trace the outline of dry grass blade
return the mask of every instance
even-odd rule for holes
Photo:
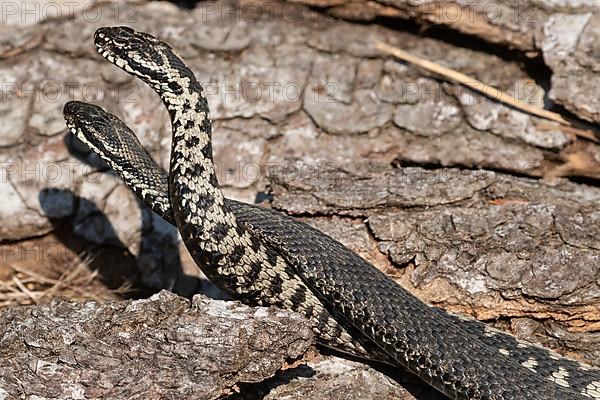
[[[38,296],[37,296],[26,287],[20,280],[16,274],[14,277],[13,275],[13,281],[15,284],[21,291],[23,293],[29,298],[31,299],[33,303],[37,304],[38,302]]]
[[[88,267],[91,263],[92,257],[88,255],[84,255],[66,264],[66,268],[60,273],[51,270],[35,271],[23,266],[13,265],[7,267],[14,272],[11,278],[0,282],[0,308],[15,305],[28,305],[49,302],[53,297],[62,296],[75,299],[91,299],[99,301],[103,301],[129,292],[131,288],[127,285],[123,285],[117,289],[112,291],[108,290],[101,292],[97,290],[90,290],[91,285],[97,284],[98,271],[92,270]]]
[[[422,68],[435,73],[448,79],[459,83],[476,91],[526,113],[556,122],[568,128],[564,131],[600,144],[600,141],[592,131],[576,127],[568,120],[559,114],[521,101],[506,93],[501,91],[474,78],[466,75],[454,70],[418,57],[400,49],[381,42],[376,42],[376,49]]]

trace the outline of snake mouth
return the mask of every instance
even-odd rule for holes
[[[133,34],[135,36],[135,31],[128,27],[122,27],[103,27],[98,29],[94,35],[94,42],[97,52],[108,61],[123,69],[125,69],[128,65],[125,58],[120,55],[125,54],[131,46]],[[136,72],[129,68],[126,72]]]
[[[107,132],[111,132],[113,124],[110,114],[105,111],[100,107],[90,104],[78,101],[68,101],[63,108],[63,114],[66,125],[73,135],[90,147],[95,148],[102,145],[101,141],[107,136]]]
[[[153,84],[162,82],[164,83],[167,79],[163,71],[164,61],[164,57],[172,54],[172,49],[167,45],[149,34],[141,32],[137,32],[131,28],[124,26],[118,26],[116,27],[101,27],[95,32],[94,39],[96,50],[100,55],[113,64],[125,71],[140,78],[148,83]]]
[[[73,133],[77,135],[76,131],[80,129],[84,119],[86,115],[89,115],[92,108],[87,104],[82,102],[76,101],[70,101],[65,104],[63,111],[63,115],[67,126]]]
[[[74,136],[84,143],[89,145],[89,141],[87,137],[86,133],[90,128],[90,121],[93,121],[96,113],[95,106],[85,103],[77,101],[68,101],[63,108],[63,114],[65,121],[67,127]]]

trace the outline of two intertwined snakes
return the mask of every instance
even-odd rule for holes
[[[468,320],[426,305],[370,264],[330,237],[307,225],[275,211],[227,199],[219,188],[212,160],[211,123],[207,101],[202,88],[192,72],[167,44],[147,34],[123,27],[100,28],[95,35],[96,48],[104,58],[150,85],[160,97],[169,111],[172,127],[172,143],[169,174],[164,173],[154,162],[128,127],[116,117],[96,106],[79,102],[68,102],[63,111],[70,130],[104,160],[149,207],[178,228],[191,255],[209,279],[241,301],[254,305],[272,305],[300,312],[310,320],[320,343],[358,356],[403,367],[453,399],[505,399],[560,400],[592,398],[600,399],[600,371],[535,345],[523,342],[474,320]]]

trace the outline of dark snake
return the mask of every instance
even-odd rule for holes
[[[169,175],[158,167],[130,129],[115,116],[96,106],[79,102],[68,102],[63,110],[69,129],[109,164],[145,204],[178,228],[191,255],[209,279],[241,301],[253,305],[271,305],[300,312],[310,320],[320,343],[360,357],[381,361],[402,367],[453,399],[524,399],[539,400],[600,399],[600,370],[523,341],[479,322],[450,314],[422,302],[376,268],[330,237],[311,227],[279,212],[225,198],[219,188],[212,160],[211,134],[212,130],[208,106],[203,90],[192,72],[168,45],[149,35],[123,27],[99,28],[95,36],[96,50],[110,62],[147,83],[156,91],[169,111],[173,133]]]

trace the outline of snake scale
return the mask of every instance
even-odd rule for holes
[[[238,299],[252,305],[272,305],[298,311],[310,320],[320,343],[348,353],[402,367],[453,399],[524,399],[539,400],[600,399],[600,371],[472,320],[456,316],[426,305],[370,264],[332,238],[307,225],[279,212],[225,198],[219,188],[212,160],[211,134],[212,130],[208,106],[203,90],[192,72],[170,46],[150,35],[125,27],[99,28],[95,35],[96,50],[108,61],[142,80],[155,90],[169,111],[173,134],[169,175],[159,168],[129,128],[115,116],[96,106],[80,102],[68,102],[64,109],[65,119],[70,130],[108,163],[145,204],[178,228],[191,255],[209,279]]]

